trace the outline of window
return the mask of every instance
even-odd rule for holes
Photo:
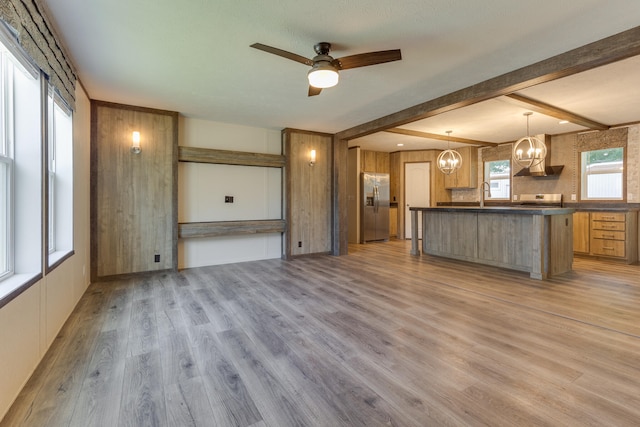
[[[4,30],[0,32],[0,135],[0,280],[10,285],[0,287],[0,298],[12,289],[14,284],[18,286],[31,280],[42,272],[42,229],[42,190],[41,83],[39,70],[35,68],[16,46]]]
[[[51,266],[65,255],[72,251],[73,243],[73,229],[72,172],[73,168],[72,161],[72,116],[71,111],[50,85],[47,100],[48,143],[47,148],[47,197],[48,209],[47,236],[48,266]]]
[[[511,176],[510,169],[510,160],[498,160],[494,161],[486,161],[484,164],[484,179],[490,186],[490,194],[487,194],[486,200],[510,199],[511,192],[510,191]]]
[[[0,278],[9,275],[13,270],[11,261],[12,221],[12,188],[13,160],[12,156],[13,138],[13,65],[9,52],[5,49],[4,45],[0,45],[0,145],[0,265]]]
[[[580,157],[581,163],[581,200],[623,200],[624,174],[624,147],[616,147],[582,152]]]

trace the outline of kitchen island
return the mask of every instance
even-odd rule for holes
[[[529,272],[531,278],[543,280],[572,270],[573,257],[573,208],[514,207],[502,206],[498,207],[411,207],[412,233],[412,255],[419,255],[418,242],[418,212],[422,212],[422,253]]]

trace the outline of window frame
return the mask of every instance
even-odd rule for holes
[[[627,154],[628,152],[626,143],[624,144],[614,144],[606,147],[600,146],[586,147],[578,149],[576,153],[577,157],[577,169],[579,176],[579,192],[578,196],[580,202],[616,203],[627,203]],[[612,149],[622,149],[623,151],[622,161],[623,161],[621,176],[621,198],[592,198],[586,197],[588,190],[588,182],[587,178],[589,174],[584,174],[585,167],[583,164],[583,159],[584,153],[603,150],[609,150]]]
[[[6,257],[10,264],[10,270],[4,271],[0,280],[0,307],[4,306],[40,280],[43,276],[43,258],[42,254],[43,236],[43,204],[42,147],[43,141],[42,90],[43,74],[22,49],[4,23],[0,20],[0,53],[3,57],[2,84],[4,88],[1,101],[3,118],[10,113],[9,126],[2,126],[2,163],[10,166],[11,171],[7,172],[10,180],[7,184],[8,192],[7,216],[8,220],[5,232],[8,247]]]
[[[43,114],[45,133],[43,177],[45,177],[44,187],[45,195],[44,217],[46,230],[44,234],[45,240],[43,248],[45,260],[45,273],[47,274],[54,269],[74,253],[73,218],[73,112],[51,84],[47,82],[47,90],[43,100],[46,109]],[[68,134],[68,140],[58,141],[59,134],[57,131],[60,114],[64,114],[69,119]],[[65,162],[58,162],[57,158],[66,157]],[[72,196],[65,196],[65,192]],[[57,167],[61,165],[61,170]]]
[[[4,247],[4,254],[2,262],[5,266],[0,272],[0,281],[14,274],[14,255],[13,251],[14,231],[13,221],[14,195],[13,183],[14,179],[14,150],[13,146],[14,136],[14,82],[13,71],[14,65],[12,59],[7,56],[11,54],[5,48],[0,51],[0,100],[0,161],[6,166],[5,177],[5,200],[3,216],[5,220],[0,224],[4,229],[4,242],[0,242]]]
[[[493,197],[490,190],[490,195],[485,197],[485,200],[504,201],[510,201],[512,198],[512,166],[512,162],[510,157],[506,159],[493,159],[487,160],[483,159],[483,181],[488,183],[491,189],[490,167],[489,163],[500,162],[509,162],[509,169],[507,173],[508,179],[508,184],[509,188],[507,197]],[[484,188],[480,191],[485,191]]]

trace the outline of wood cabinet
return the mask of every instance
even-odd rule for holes
[[[596,255],[608,256],[622,258],[626,257],[625,243],[626,239],[626,213],[602,212],[595,212],[591,214],[591,226],[590,249],[591,254]]]
[[[623,212],[602,211],[592,212],[574,212],[574,252],[593,256],[610,258],[632,263],[638,261],[638,215],[636,211]]]
[[[389,233],[390,237],[397,237],[397,233],[398,229],[397,225],[398,223],[398,209],[396,206],[392,206],[389,210]]]
[[[462,165],[457,171],[449,175],[445,175],[444,183],[446,189],[469,188],[477,188],[478,184],[477,169],[478,155],[478,151],[476,147],[462,147],[455,150],[461,154],[462,160]]]
[[[389,152],[381,152],[366,150],[361,150],[361,171],[365,172],[384,173],[389,173]]]
[[[590,236],[590,212],[575,212],[573,215],[573,249],[575,253],[579,253],[588,254],[590,246],[589,242]]]

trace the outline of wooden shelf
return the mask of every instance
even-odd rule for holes
[[[178,232],[179,238],[211,237],[235,235],[267,233],[281,233],[285,231],[286,224],[284,220],[245,220],[241,221],[224,221],[204,222],[182,223],[178,224]]]
[[[280,155],[246,152],[223,150],[210,149],[206,148],[179,146],[178,160],[182,162],[189,162],[249,166],[283,168],[285,165],[285,156]]]

